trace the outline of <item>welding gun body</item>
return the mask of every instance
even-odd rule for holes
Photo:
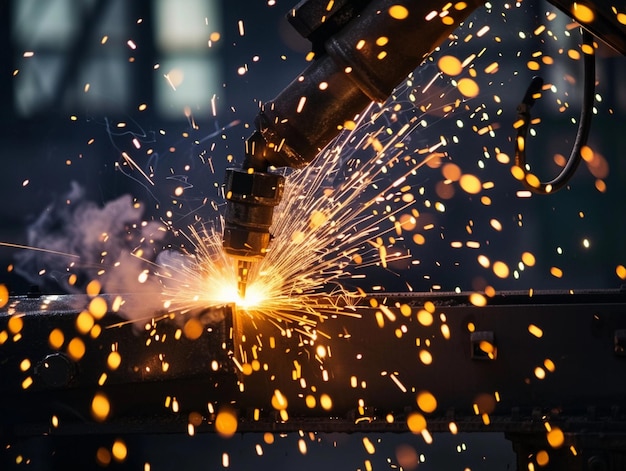
[[[287,18],[300,34],[312,42],[314,61],[275,98],[262,106],[255,122],[256,130],[246,142],[245,159],[241,169],[228,169],[225,187],[227,206],[225,217],[223,245],[225,252],[238,260],[238,272],[241,294],[245,293],[246,277],[251,263],[264,257],[270,243],[270,228],[275,207],[281,200],[284,183],[283,177],[269,171],[270,167],[304,168],[340,132],[346,122],[353,119],[372,102],[383,102],[390,96],[394,88],[404,79],[476,9],[483,5],[483,0],[470,0],[455,3],[444,0],[335,0],[305,0],[292,9]],[[603,8],[606,0],[587,2],[598,12],[589,29],[622,54],[626,54],[626,27],[612,18],[609,6]],[[569,0],[551,0],[554,5],[571,14],[576,3]]]
[[[227,169],[225,188],[227,207],[225,217],[223,245],[225,252],[238,260],[238,277],[241,296],[245,293],[246,275],[251,263],[264,257],[270,242],[269,229],[272,223],[274,208],[281,200],[284,178],[267,170],[271,167],[303,168],[339,133],[345,123],[360,113],[373,101],[383,102],[401,81],[476,8],[483,3],[479,0],[470,0],[457,9],[444,0],[434,2],[385,0],[361,1],[336,1],[329,11],[327,1],[309,1],[300,4],[292,10],[289,20],[301,34],[312,41],[315,60],[273,100],[263,105],[255,121],[256,130],[246,143],[246,154],[242,169]],[[424,19],[434,9],[444,16],[428,22]]]

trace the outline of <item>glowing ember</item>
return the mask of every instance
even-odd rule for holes
[[[563,431],[557,427],[553,427],[547,434],[547,438],[548,442],[552,448],[557,448],[561,447],[564,443],[565,439]]]
[[[86,347],[84,342],[80,337],[75,337],[68,343],[67,352],[70,358],[76,361],[80,360],[84,356],[86,351]]]
[[[453,56],[444,56],[439,59],[437,64],[440,70],[444,73],[448,75],[453,76],[459,75],[462,71],[463,67],[461,61],[457,58]]]
[[[128,452],[126,445],[121,439],[116,439],[113,444],[111,452],[113,457],[116,461],[121,462],[125,460],[127,456]]]
[[[389,8],[388,12],[391,17],[398,20],[402,20],[407,18],[409,14],[409,10],[405,7],[401,5],[393,5]]]
[[[4,307],[7,303],[9,299],[9,294],[8,289],[5,285],[1,284],[0,285],[0,308]]]
[[[534,336],[538,338],[540,338],[543,336],[543,332],[542,329],[533,324],[530,324],[528,327],[528,331]]]
[[[99,392],[95,394],[91,404],[91,411],[93,416],[95,420],[100,421],[104,421],[108,418],[110,411],[110,405],[109,401],[107,397],[104,393]]]
[[[437,401],[434,395],[427,391],[423,391],[418,394],[417,399],[417,405],[423,412],[427,413],[431,413],[435,411],[437,407]]]
[[[222,436],[227,438],[233,436],[236,432],[238,425],[238,420],[235,411],[229,408],[222,408],[218,413],[215,420],[215,430]]]
[[[117,351],[113,351],[108,355],[107,360],[107,365],[111,370],[115,370],[120,366],[121,362],[121,356]]]
[[[426,428],[426,420],[422,414],[416,412],[412,412],[407,418],[407,425],[409,429],[412,433],[417,434],[422,433]]]
[[[61,348],[64,342],[64,334],[60,329],[56,328],[51,331],[49,335],[48,342],[51,348],[58,350]]]

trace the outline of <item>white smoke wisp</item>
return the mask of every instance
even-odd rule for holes
[[[158,251],[156,245],[168,232],[159,222],[142,220],[144,210],[141,204],[135,203],[130,195],[124,195],[101,206],[85,199],[85,189],[73,182],[70,191],[50,204],[27,230],[27,244],[34,250],[26,250],[16,255],[15,272],[42,290],[73,294],[84,293],[86,284],[93,280],[98,280],[104,293],[115,294],[159,293],[161,289],[158,279],[148,276],[154,269],[154,260]],[[142,296],[143,312],[132,313],[132,317],[146,315],[146,311],[160,308],[158,296]]]

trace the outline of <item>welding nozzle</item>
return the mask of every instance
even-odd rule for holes
[[[238,294],[241,299],[245,298],[249,272],[252,266],[252,261],[237,259],[237,286]]]
[[[261,260],[266,254],[271,238],[269,230],[273,220],[274,207],[279,204],[283,194],[284,182],[284,176],[264,171],[258,171],[251,167],[242,169],[232,168],[226,170],[225,194],[227,202],[224,223],[223,246],[225,252],[237,260],[237,271],[238,287],[240,296],[244,296],[248,275],[252,262]]]
[[[228,254],[239,259],[254,261],[264,257],[270,240],[269,229],[272,223],[274,208],[281,200],[284,186],[284,177],[276,174],[243,169],[230,168],[226,170],[226,183],[225,187],[227,204],[225,216],[223,247]]]

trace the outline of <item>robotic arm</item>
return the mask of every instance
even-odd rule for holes
[[[244,163],[241,169],[231,168],[227,170],[225,187],[227,203],[223,242],[224,251],[237,260],[239,294],[243,297],[251,264],[263,258],[268,247],[274,207],[280,202],[284,183],[282,176],[267,171],[270,166],[300,168],[308,164],[339,132],[345,122],[352,119],[372,101],[384,101],[401,81],[475,9],[482,5],[482,0],[471,0],[454,4],[441,0],[429,2],[417,0],[400,2],[391,0],[365,0],[309,1],[301,3],[290,12],[289,20],[301,34],[312,41],[315,60],[272,101],[265,103],[255,120],[256,130],[246,142]],[[434,16],[431,21],[424,20],[430,15]]]
[[[245,296],[248,272],[253,263],[263,258],[269,246],[274,207],[281,201],[285,178],[269,171],[270,167],[304,168],[340,131],[344,123],[365,109],[371,101],[385,101],[396,86],[440,44],[476,9],[483,5],[483,0],[450,1],[444,0],[305,0],[290,11],[289,22],[305,37],[312,41],[314,61],[273,100],[264,104],[255,121],[256,130],[245,143],[245,157],[242,168],[229,168],[226,172],[225,189],[227,202],[223,240],[224,251],[236,259],[239,295]],[[582,3],[569,0],[551,0],[554,5],[573,15],[594,33],[620,52],[626,54],[626,27],[620,24],[612,6],[596,5],[604,0]],[[591,19],[582,16],[576,9],[589,9],[593,14]]]

